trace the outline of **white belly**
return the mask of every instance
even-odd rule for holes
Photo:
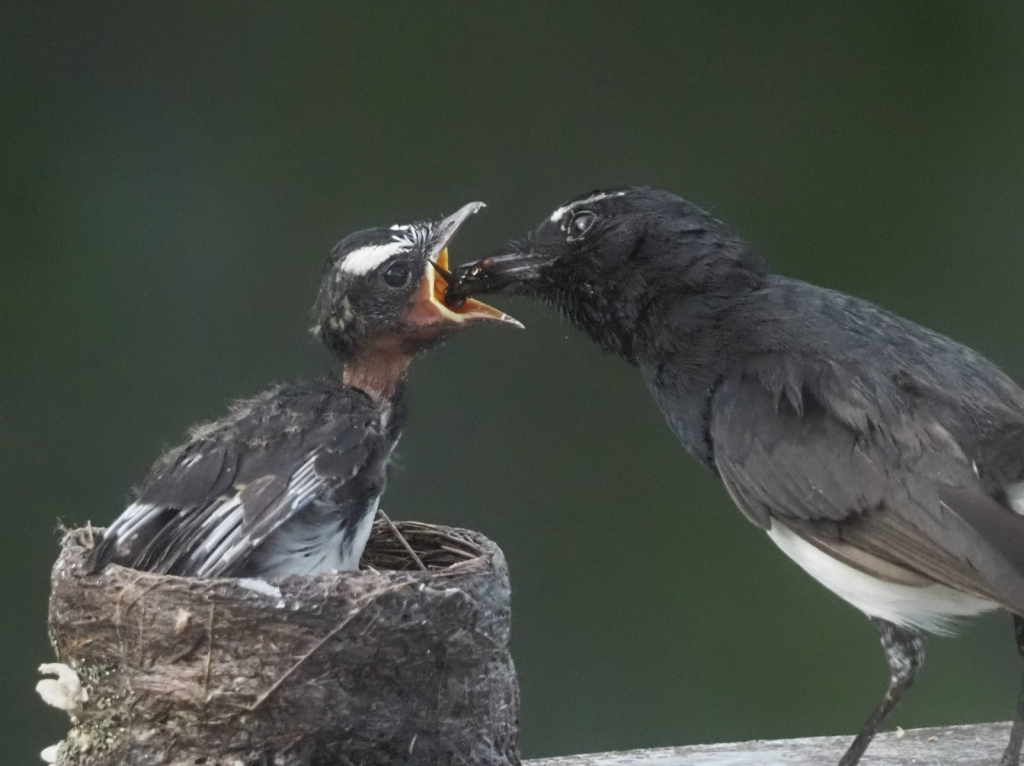
[[[344,558],[339,557],[339,564],[336,568],[340,571],[357,570],[361,557],[366,545],[376,517],[380,498],[374,500],[371,508],[367,511],[357,525],[351,544],[347,549],[348,555]]]
[[[316,502],[284,525],[272,535],[254,552],[251,564],[253,572],[261,577],[278,577],[290,575],[309,576],[332,571],[352,571],[357,569],[371,531],[379,502],[377,497],[368,507],[361,509],[362,515],[356,522],[354,530],[341,524],[338,509],[331,505]],[[348,507],[345,512],[352,513],[358,509]]]
[[[939,633],[949,632],[955,619],[972,616],[997,608],[996,604],[937,584],[919,587],[891,583],[876,578],[839,561],[805,540],[782,524],[774,524],[767,534],[783,552],[828,589],[869,616],[883,619],[901,626]]]

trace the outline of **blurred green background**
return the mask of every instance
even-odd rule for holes
[[[468,260],[525,231],[567,198],[595,187],[639,183],[667,187],[714,211],[757,245],[779,271],[863,296],[969,343],[1024,381],[1024,7],[1019,3],[753,3],[533,4],[7,3],[0,5],[0,475],[3,531],[0,714],[9,762],[31,763],[67,729],[65,715],[45,707],[33,692],[38,664],[51,658],[45,628],[48,571],[57,551],[56,521],[106,523],[118,514],[153,459],[197,420],[218,417],[228,400],[328,368],[306,330],[322,263],[331,244],[353,229],[445,213],[474,198],[490,203],[461,233],[452,260]],[[413,366],[411,417],[384,505],[392,515],[477,528],[503,545],[514,576],[514,652],[522,686],[522,747],[528,757],[643,746],[853,732],[882,694],[886,670],[870,624],[798,570],[733,508],[722,489],[677,446],[633,369],[599,351],[542,307],[504,300],[529,331],[487,327],[458,338]],[[927,669],[892,721],[905,727],[1008,718],[1019,668],[1005,614],[965,625],[957,641],[930,639]]]

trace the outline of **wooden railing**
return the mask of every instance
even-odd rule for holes
[[[822,737],[639,750],[524,761],[524,766],[834,766],[852,740],[852,736]],[[864,756],[860,766],[994,766],[998,764],[1009,735],[1009,723],[995,723],[889,732],[879,735]]]

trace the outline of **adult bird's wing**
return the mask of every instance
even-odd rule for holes
[[[110,561],[146,571],[204,577],[232,575],[244,564],[246,557],[277,529],[316,500],[326,498],[339,507],[369,497],[382,489],[387,449],[378,419],[364,409],[348,407],[300,427],[309,417],[298,405],[268,413],[258,410],[178,449],[156,463],[137,500],[108,528],[91,555],[89,567],[97,572]]]
[[[710,433],[717,468],[733,500],[750,520],[766,530],[778,522],[847,564],[884,580],[913,584],[937,583],[999,603],[1017,614],[1024,614],[1024,520],[982,490],[970,463],[945,428],[918,412],[895,418],[873,418],[862,409],[865,402],[826,396],[775,396],[757,378],[738,375],[723,381],[713,399]]]

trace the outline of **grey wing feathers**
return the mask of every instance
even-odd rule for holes
[[[787,400],[775,401],[769,392],[753,381],[737,379],[724,382],[716,398],[722,404],[715,406],[711,427],[716,465],[730,492],[738,495],[740,508],[760,528],[769,529],[772,516],[784,515],[799,518],[838,521],[880,505],[886,484],[886,474],[876,455],[868,453],[857,432],[821,411],[796,410]]]
[[[351,392],[315,391],[292,397],[280,392],[278,399],[255,400],[237,408],[232,417],[199,432],[197,438],[158,461],[137,500],[107,529],[88,562],[94,572],[111,561],[146,571],[205,577],[232,575],[243,569],[247,557],[281,526],[317,500],[325,498],[340,505],[381,492],[387,448],[376,413],[367,406],[353,405]]]
[[[200,440],[168,453],[156,462],[139,498],[126,509],[104,532],[100,540],[91,552],[88,564],[89,571],[98,572],[112,560],[142,569],[154,569],[155,551],[167,550],[170,541],[217,509],[214,499],[231,491],[237,467],[237,454],[231,446],[208,440]]]
[[[918,411],[916,417],[888,418],[890,429],[868,416],[849,416],[853,406],[848,402],[832,402],[819,390],[816,398],[805,392],[798,405],[773,395],[759,380],[739,375],[724,381],[717,392],[710,425],[715,464],[732,498],[749,519],[764,529],[781,522],[808,541],[857,568],[886,580],[940,584],[999,603],[1018,614],[1024,614],[1024,519],[982,490],[974,467],[945,430]]]

